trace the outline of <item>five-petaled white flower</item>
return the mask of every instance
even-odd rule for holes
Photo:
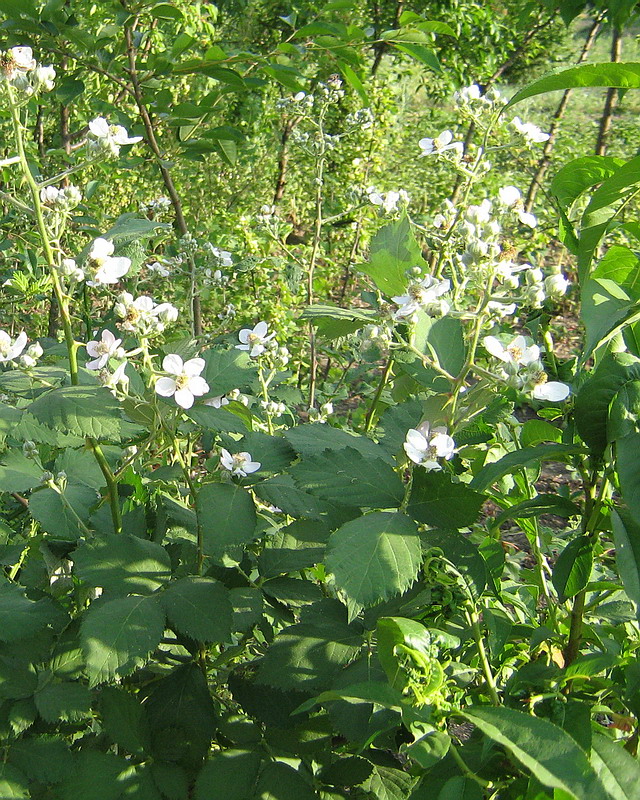
[[[419,282],[410,284],[405,295],[391,298],[400,307],[394,314],[394,319],[402,319],[412,317],[421,308],[428,310],[429,306],[436,303],[438,298],[450,290],[450,280],[439,280],[429,275]],[[437,310],[440,315],[448,311],[448,304],[445,303],[445,307]]]
[[[4,331],[0,330],[0,363],[7,362],[16,359],[23,351],[27,343],[27,336],[24,331],[20,333],[16,339],[12,342],[10,335]]]
[[[90,145],[96,149],[101,150],[114,157],[118,156],[122,146],[135,144],[142,141],[142,137],[129,137],[127,130],[123,126],[110,124],[104,117],[97,117],[89,123],[89,139]]]
[[[131,264],[131,259],[124,257],[113,257],[114,247],[113,243],[103,238],[98,238],[94,240],[88,256],[88,262],[90,267],[95,270],[92,281],[88,281],[89,285],[94,286],[104,284],[114,284],[129,271]]]
[[[87,362],[85,366],[90,370],[99,370],[106,366],[110,358],[116,354],[122,342],[122,339],[117,339],[111,331],[106,329],[102,331],[101,339],[88,342],[86,346],[87,353],[95,360]]]
[[[500,340],[493,336],[488,336],[483,339],[483,343],[486,350],[492,355],[505,363],[516,367],[521,366],[526,366],[535,362],[539,359],[540,353],[540,348],[535,344],[528,346],[524,336],[518,335],[506,347]]]
[[[174,396],[176,403],[185,409],[191,408],[194,402],[194,397],[206,394],[209,390],[209,386],[200,375],[207,363],[201,358],[194,358],[184,362],[178,354],[170,354],[164,357],[162,366],[164,370],[176,378],[161,377],[156,381],[155,388],[156,393],[164,397]]]
[[[261,468],[261,462],[253,461],[250,453],[246,451],[232,454],[224,448],[221,448],[220,463],[222,467],[234,476],[245,477],[249,474],[255,472]]]
[[[16,72],[27,72],[36,69],[36,61],[33,55],[32,48],[25,46],[12,47],[8,52],[9,62],[5,68],[10,77]]]
[[[458,155],[462,155],[464,148],[463,142],[453,142],[453,133],[449,130],[445,130],[434,138],[424,138],[419,140],[418,144],[421,150],[420,157],[441,153],[450,150],[456,151]]]
[[[447,433],[446,428],[440,427],[431,429],[429,422],[424,422],[416,429],[411,429],[407,432],[404,448],[407,455],[413,462],[422,466],[427,470],[434,471],[441,470],[442,466],[437,459],[443,459],[448,460],[452,458],[455,452],[455,442]]]
[[[275,332],[267,335],[268,325],[265,321],[259,321],[253,329],[242,329],[239,333],[238,337],[241,343],[236,345],[236,349],[244,350],[249,352],[250,357],[256,357],[260,355],[265,351],[267,342],[274,338]]]
[[[524,136],[527,142],[534,143],[541,143],[546,141],[550,138],[549,134],[543,132],[539,127],[532,123],[523,123],[520,118],[516,116],[511,122],[511,124],[520,134]]]
[[[550,402],[560,402],[565,400],[570,394],[570,387],[566,384],[555,381],[548,381],[545,372],[539,372],[536,378],[536,382],[532,392],[532,397],[539,400],[546,400]]]

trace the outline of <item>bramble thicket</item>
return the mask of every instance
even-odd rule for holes
[[[638,4],[629,0],[425,0],[231,1],[225,3],[142,0],[0,0],[0,562],[0,799],[82,800],[635,800],[640,787],[640,221]]]

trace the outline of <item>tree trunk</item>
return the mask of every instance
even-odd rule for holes
[[[609,88],[607,92],[603,111],[600,122],[598,136],[595,151],[596,155],[605,155],[607,150],[609,140],[613,114],[615,108],[618,95],[618,89],[614,88]],[[620,61],[622,45],[622,33],[620,29],[614,28],[612,33],[611,56],[611,62],[616,63]]]
[[[525,202],[525,211],[530,212],[532,208],[538,191],[541,187],[543,179],[551,162],[551,155],[572,91],[571,89],[566,89],[554,114],[552,123],[549,132],[549,138],[545,144],[542,155],[539,161],[528,190]],[[576,64],[579,65],[585,62],[596,39],[601,25],[603,15],[601,14],[594,19]]]

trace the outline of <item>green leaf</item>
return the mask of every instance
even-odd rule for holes
[[[549,721],[516,710],[504,708],[474,707],[463,712],[464,716],[477,726],[486,736],[506,748],[515,759],[535,776],[544,786],[565,791],[574,800],[609,800],[609,796],[588,760],[587,756],[578,746],[569,734]]]
[[[494,519],[492,524],[498,526],[508,519],[521,519],[537,517],[543,514],[550,514],[566,518],[579,515],[580,509],[572,501],[560,495],[542,494],[530,500],[526,500],[501,511]]]
[[[204,554],[218,559],[225,555],[235,557],[243,546],[255,538],[257,518],[254,501],[247,490],[238,485],[217,483],[203,485],[197,493],[196,506],[198,521],[202,531]]]
[[[261,773],[257,784],[255,797],[265,800],[319,800],[319,796],[308,782],[291,766],[283,762],[276,761],[267,763]],[[241,800],[239,794],[237,800]]]
[[[104,234],[104,238],[110,240],[118,248],[123,248],[136,242],[142,242],[148,240],[159,231],[166,231],[171,228],[170,224],[156,220],[142,219],[136,217],[135,213],[128,212],[119,216],[116,220],[111,228]]]
[[[471,482],[470,486],[478,491],[485,491],[496,481],[520,467],[539,463],[543,461],[562,461],[571,455],[580,452],[580,448],[573,445],[557,444],[545,444],[524,448],[508,453],[500,459],[483,467]]]
[[[335,527],[343,522],[345,518],[353,517],[353,511],[342,507],[337,507],[297,487],[290,475],[281,475],[256,485],[254,491],[260,499],[281,509],[287,514],[295,518],[325,519]]]
[[[1,456],[2,460],[0,467],[0,492],[24,492],[39,486],[42,475],[42,470],[32,458],[27,458],[19,451],[13,450]]]
[[[370,100],[361,78],[348,64],[342,63],[340,66],[340,70],[347,84],[352,87],[359,96],[365,106],[370,105]]]
[[[85,534],[86,530],[81,523],[87,525],[92,508],[97,503],[98,495],[94,490],[84,485],[68,483],[64,488],[61,493],[51,488],[45,488],[33,493],[29,501],[29,510],[31,514],[40,524],[45,531],[57,539],[74,540]]]
[[[404,487],[402,481],[390,465],[379,459],[364,458],[354,449],[348,447],[340,450],[326,450],[321,454],[306,457],[298,464],[291,468],[290,473],[299,488],[325,500],[349,506],[373,508],[384,508],[397,507],[401,504],[404,496]]]
[[[119,402],[107,388],[87,386],[69,386],[52,390],[42,395],[28,406],[28,410],[37,420],[53,429],[60,429],[79,436],[90,437],[101,440],[119,440],[127,435]]]
[[[422,419],[423,413],[423,401],[419,398],[412,398],[400,404],[392,406],[385,410],[380,419],[379,424],[383,432],[380,444],[390,455],[395,456],[403,451],[403,447],[406,437],[407,431],[412,428],[417,428]]]
[[[63,739],[43,736],[32,736],[28,738],[23,738],[11,744],[9,755],[10,762],[29,778],[42,783],[57,783],[63,780],[69,773],[73,766],[72,756],[67,744]],[[2,791],[2,781],[0,777],[0,797],[5,797]]]
[[[108,534],[85,541],[74,553],[74,573],[91,587],[102,587],[108,595],[117,594],[150,594],[165,584],[171,578],[171,563],[168,553],[161,545],[132,535],[122,534]]]
[[[253,797],[261,761],[260,753],[249,750],[226,749],[220,752],[212,754],[200,773],[196,782],[194,796],[196,800],[246,800],[246,798]]]
[[[286,438],[300,455],[305,458],[319,454],[326,450],[339,450],[345,448],[351,448],[357,450],[362,457],[376,459],[381,458],[393,465],[394,461],[381,447],[367,437],[355,435],[327,424],[312,424],[299,425],[289,429],[284,433]]]
[[[20,800],[30,798],[29,787],[28,781],[23,773],[16,767],[3,761],[0,765],[0,797],[4,800]]]
[[[216,716],[210,690],[199,664],[191,663],[179,667],[147,686],[148,695],[143,702],[152,736],[152,754],[156,762],[165,761],[182,766],[192,774],[199,769],[210,748],[211,739],[216,727]]]
[[[400,666],[396,649],[400,644],[429,656],[432,639],[427,628],[418,621],[396,617],[381,617],[377,622],[376,634],[378,658],[392,687],[401,692],[409,685],[409,681],[406,670]]]
[[[160,598],[170,624],[176,631],[197,641],[210,642],[231,642],[232,608],[227,588],[220,582],[210,578],[190,576],[171,582]]]
[[[345,758],[340,758],[322,769],[319,776],[322,783],[334,786],[347,787],[356,786],[366,780],[372,772],[373,766],[367,759],[359,756],[348,756]]]
[[[323,560],[325,549],[325,544],[328,537],[328,528],[320,522],[309,520],[299,520],[281,529],[266,541],[265,547],[258,558],[258,567],[261,575],[266,578],[297,571],[313,566]]]
[[[575,88],[589,87],[640,88],[640,64],[631,62],[623,63],[608,63],[590,63],[550,73],[535,81],[517,92],[505,107],[505,110],[525,99],[544,93]]]
[[[3,578],[0,581],[0,641],[13,642],[33,636],[40,633],[57,619],[57,613],[51,601],[45,598],[37,601],[26,598],[24,588]]]
[[[625,163],[625,159],[606,156],[595,155],[577,158],[564,165],[555,175],[550,186],[551,193],[555,195],[563,208],[567,211],[575,200],[588,189],[602,182],[615,173],[616,169]]]
[[[150,9],[150,12],[153,17],[163,20],[181,21],[185,18],[182,12],[172,4],[168,3],[160,3]]]
[[[401,44],[398,42],[393,42],[393,45],[399,50],[408,54],[437,73],[442,73],[442,69],[437,55],[430,49],[421,44],[406,42]]]
[[[127,675],[143,664],[160,641],[164,630],[164,615],[156,599],[135,596],[104,602],[94,601],[85,616],[81,628],[81,640],[83,653],[86,661],[86,671],[92,686]]]
[[[284,690],[297,689],[308,691],[322,690],[329,687],[342,669],[356,657],[362,645],[362,625],[356,621],[348,623],[346,608],[336,600],[327,599],[308,607],[318,612],[311,620],[308,614],[302,614],[301,622],[283,629],[273,640],[259,666],[256,682]]]
[[[209,386],[209,396],[215,396],[223,395],[233,390],[246,388],[255,378],[256,369],[247,352],[234,349],[213,348],[204,352],[200,355],[205,359],[206,365],[203,375]]]
[[[629,383],[640,380],[640,360],[628,353],[611,353],[604,357],[593,374],[581,388],[576,398],[575,407],[575,415],[578,432],[583,440],[596,455],[601,455],[612,438],[609,428],[609,413],[617,398]]]
[[[444,472],[415,469],[407,513],[418,522],[440,528],[457,528],[466,527],[473,524],[478,516],[480,508],[485,499],[483,495],[469,488],[466,484],[453,482],[450,476]]]
[[[332,534],[329,540],[325,562],[328,571],[333,573],[337,587],[345,593],[350,602],[359,607],[368,607],[397,595],[406,590],[416,578],[422,560],[420,540],[416,525],[409,517],[399,513],[373,512],[348,522]]]
[[[61,721],[76,722],[90,715],[91,707],[91,695],[87,686],[78,682],[67,681],[63,682],[48,681],[34,696],[35,704],[40,715],[48,723],[57,723]]]
[[[562,437],[562,431],[554,425],[542,419],[533,419],[525,422],[520,431],[520,443],[522,447],[529,447],[544,442],[560,442]]]
[[[269,435],[260,431],[252,431],[244,434],[242,440],[233,442],[229,439],[227,446],[232,448],[231,452],[245,451],[250,453],[254,461],[260,462],[261,466],[257,473],[248,476],[247,480],[263,478],[265,474],[283,472],[297,457],[292,447],[284,437]]]
[[[627,595],[635,607],[636,614],[640,614],[640,525],[631,515],[627,509],[619,508],[611,511],[611,518],[615,549],[616,564]]]
[[[621,742],[614,742],[607,735],[595,733],[592,740],[591,761],[605,789],[613,800],[635,800],[640,782],[640,766],[637,760],[627,752]]]
[[[630,248],[622,245],[611,245],[592,273],[593,279],[604,279],[612,281],[619,285],[633,300],[638,300],[640,296],[640,260]]]
[[[452,566],[459,577],[459,581],[471,599],[477,600],[485,590],[487,583],[487,571],[485,562],[477,547],[467,538],[457,531],[437,530],[433,530],[425,532],[421,537],[426,548],[436,548],[442,551],[443,555]]]
[[[309,319],[318,329],[318,333],[322,336],[329,339],[341,337],[356,331],[377,320],[379,315],[376,311],[354,308],[343,308],[335,306],[315,304],[305,308],[301,315],[301,319]]]
[[[612,280],[601,278],[589,278],[584,284],[581,295],[581,317],[584,323],[586,331],[584,346],[581,358],[582,362],[586,361],[595,349],[608,340],[608,336],[629,313],[634,308],[634,302],[626,292]]]
[[[571,541],[560,554],[553,568],[552,581],[561,602],[574,596],[584,589],[589,581],[593,565],[593,544],[589,536],[578,536]]]
[[[372,240],[370,247],[370,262],[358,266],[361,271],[370,276],[378,288],[387,295],[401,295],[405,290],[408,284],[407,270],[415,266],[422,267],[426,266],[421,250],[414,237],[408,218],[404,216],[396,222],[391,223],[379,230]]]
[[[640,433],[632,433],[616,441],[615,454],[616,458],[615,462],[619,480],[622,496],[633,518],[640,524],[640,462],[638,458],[638,448],[640,444]]]
[[[143,707],[137,698],[131,693],[122,688],[114,686],[105,686],[100,690],[99,699],[99,707],[104,729],[113,742],[133,755],[141,755],[150,748],[150,731]]]
[[[412,788],[415,784],[417,779],[408,773],[401,770],[375,764],[372,773],[362,787],[378,800],[406,800],[409,796]]]
[[[75,752],[73,768],[60,788],[59,800],[118,800],[122,795],[123,785],[120,781],[120,775],[128,766],[128,761],[111,753],[104,753],[94,749],[86,748]]]
[[[456,318],[445,316],[430,323],[426,339],[426,349],[430,350],[442,368],[454,376],[460,373],[464,365],[466,354],[462,322]]]

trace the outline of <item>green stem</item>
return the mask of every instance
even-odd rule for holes
[[[118,492],[118,484],[101,447],[94,439],[88,438],[88,443],[99,466],[102,472],[106,482],[108,490],[109,500],[115,533],[117,534],[122,532],[122,520]]]
[[[482,633],[480,628],[478,614],[474,607],[471,611],[467,611],[466,614],[478,652],[482,671],[490,698],[493,705],[500,706],[501,702],[496,687],[495,680],[484,644]]]
[[[364,429],[365,433],[370,431],[373,425],[373,423],[375,412],[383,391],[386,386],[393,367],[394,361],[393,355],[389,355],[374,397],[368,410],[365,418]]]
[[[475,782],[484,789],[491,788],[492,783],[481,778],[472,771],[464,761],[461,756],[456,746],[452,741],[449,751],[453,757],[464,776]]]

